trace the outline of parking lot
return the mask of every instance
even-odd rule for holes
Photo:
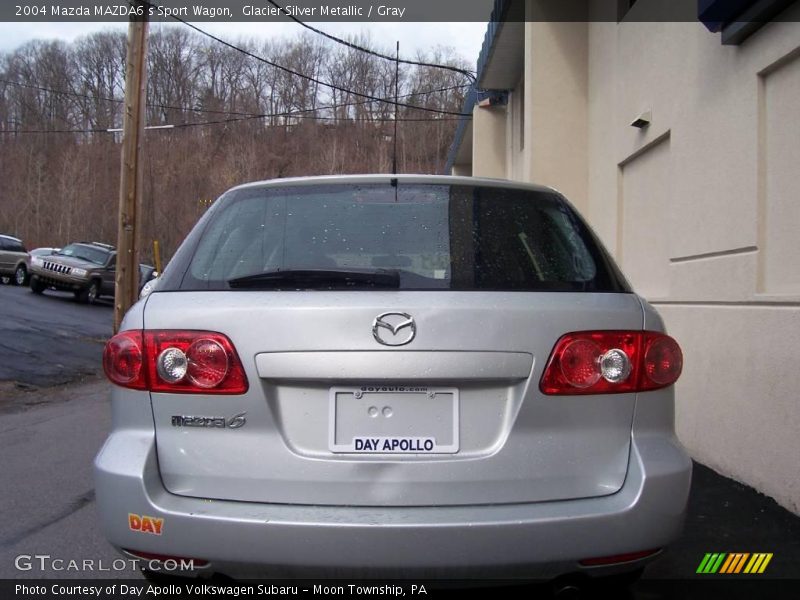
[[[75,302],[73,294],[48,290],[42,295],[35,295],[26,287],[0,285],[0,377],[0,386],[9,387],[9,382],[15,382],[16,386],[49,387],[72,383],[101,373],[101,359],[104,340],[111,335],[113,310],[111,302],[104,298],[98,305],[86,305]]]
[[[111,334],[111,304],[90,306],[76,304],[71,295],[49,292],[37,297],[25,288],[0,285],[0,451],[3,455],[5,483],[0,489],[0,578],[32,577],[87,578],[92,576],[129,578],[140,576],[132,570],[88,574],[80,571],[20,570],[15,565],[16,556],[42,554],[70,560],[114,561],[115,554],[96,529],[91,464],[110,424],[108,385],[99,375],[103,339]],[[634,598],[732,597],[785,597],[796,586],[800,568],[800,519],[757,492],[696,463],[688,520],[683,537],[646,571],[645,578],[630,591]],[[705,554],[722,552],[774,553],[764,575],[750,576],[696,575],[696,571]],[[694,597],[685,586],[701,581],[702,587],[692,586]]]

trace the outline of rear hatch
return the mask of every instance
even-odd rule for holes
[[[145,329],[210,330],[227,335],[235,348],[250,385],[241,395],[151,393],[162,482],[172,493],[207,498],[295,504],[385,506],[496,504],[601,496],[617,492],[626,476],[635,394],[548,396],[538,391],[542,371],[558,338],[569,331],[642,329],[642,308],[593,236],[562,198],[547,190],[435,184],[401,180],[400,184],[374,183],[247,187],[225,195],[186,241],[145,306]]]

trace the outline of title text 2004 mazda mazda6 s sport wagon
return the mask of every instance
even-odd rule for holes
[[[682,353],[654,310],[632,291],[602,245],[563,197],[552,189],[493,180],[428,176],[354,176],[277,180],[239,186],[225,193],[201,219],[170,262],[153,293],[133,307],[104,351],[104,368],[113,385],[113,429],[95,462],[97,503],[103,532],[115,547],[132,556],[193,558],[202,571],[233,575],[544,577],[580,572],[596,575],[638,570],[681,532],[692,466],[673,433],[673,385],[682,370]]]

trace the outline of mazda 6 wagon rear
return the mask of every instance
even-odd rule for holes
[[[114,546],[131,556],[195,560],[196,573],[258,576],[547,577],[570,573],[597,575],[637,570],[680,534],[689,488],[691,463],[673,433],[673,385],[682,370],[682,352],[653,308],[632,290],[594,234],[560,193],[548,188],[493,180],[426,176],[355,176],[277,180],[243,185],[226,192],[200,220],[166,268],[155,291],[132,308],[105,350],[104,367],[113,385],[113,428],[95,463],[97,500],[102,530]]]

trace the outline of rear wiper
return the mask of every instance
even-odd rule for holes
[[[400,287],[400,279],[399,272],[385,269],[371,270],[306,269],[289,269],[268,271],[229,279],[228,283],[231,288],[290,289],[342,289],[383,288],[396,289]]]

